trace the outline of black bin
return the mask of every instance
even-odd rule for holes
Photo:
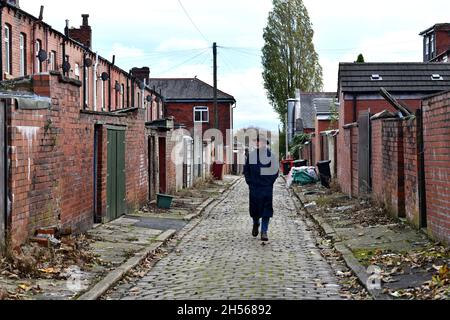
[[[298,160],[294,162],[294,165],[296,168],[303,167],[307,166],[308,162],[307,160]]]
[[[331,176],[331,167],[330,169],[331,160],[327,160],[325,161],[321,161],[317,163],[317,165],[319,172],[322,185],[326,188],[330,188]]]

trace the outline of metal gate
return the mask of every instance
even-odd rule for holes
[[[108,129],[107,169],[107,217],[108,221],[114,220],[126,214],[126,209],[125,170],[125,131],[122,129]]]
[[[358,155],[358,159],[359,185],[359,191],[360,195],[366,195],[370,193],[372,184],[371,173],[371,122],[370,120],[371,116],[369,111],[362,113],[359,117],[358,121],[359,135]]]

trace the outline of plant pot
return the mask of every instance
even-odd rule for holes
[[[163,194],[157,194],[157,207],[161,209],[169,209],[171,208],[174,197],[169,195]]]

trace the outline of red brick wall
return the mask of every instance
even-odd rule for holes
[[[341,129],[338,138],[338,181],[343,192],[349,195],[353,194],[352,193],[352,159],[353,153],[352,149],[353,141],[352,143],[353,135],[353,128],[346,129]]]
[[[358,158],[359,152],[358,154],[359,140],[359,129],[357,126],[351,128],[351,150],[352,154],[351,161],[351,169],[352,175],[351,173],[352,181],[352,196],[357,197],[359,194],[359,173]]]
[[[448,93],[425,100],[423,108],[424,114],[424,133],[425,155],[426,188],[427,202],[427,215],[429,232],[437,239],[450,243],[450,138],[450,128],[449,124],[450,120],[450,93]]]
[[[51,97],[52,105],[50,110],[24,110],[12,108],[9,119],[9,130],[11,151],[10,158],[10,182],[12,199],[12,211],[10,224],[14,246],[20,245],[39,227],[55,225],[70,227],[77,232],[83,231],[91,227],[94,221],[94,206],[100,209],[100,216],[105,217],[106,211],[107,140],[106,127],[102,129],[101,145],[100,150],[98,204],[94,205],[94,141],[95,123],[99,122],[117,125],[126,126],[126,197],[127,207],[130,211],[146,203],[148,196],[148,160],[144,121],[144,110],[139,110],[129,115],[115,116],[81,112],[79,106],[80,101],[79,86],[76,82],[68,82],[56,75],[35,76],[34,83],[36,91],[45,91],[46,86],[51,88]]]
[[[384,182],[383,186],[384,202],[387,209],[394,217],[405,217],[404,172],[403,136],[403,127],[401,122],[397,119],[392,120],[390,119],[384,121],[383,126],[382,138],[383,160],[383,177]]]
[[[450,47],[450,37],[449,30],[442,30],[436,32],[436,56],[437,56],[447,51]]]
[[[321,120],[319,121],[316,117],[316,133],[315,131],[316,140],[315,157],[316,161],[328,160],[330,159],[322,159],[322,147],[323,149],[322,142],[322,138],[321,133],[325,131],[334,130],[332,129],[337,129],[338,125],[339,124],[332,125],[330,120]]]
[[[417,123],[416,119],[412,119],[403,121],[403,140],[405,184],[405,209],[406,217],[410,223],[417,227],[421,226],[420,225],[419,189],[418,182],[418,166],[417,143]]]
[[[383,120],[379,119],[371,122],[372,129],[371,142],[371,148],[372,159],[371,163],[372,177],[372,193],[374,200],[384,204],[384,190],[383,183],[384,185],[383,166]]]

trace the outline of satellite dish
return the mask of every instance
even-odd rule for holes
[[[107,72],[103,72],[101,75],[101,77],[102,81],[106,81],[109,80],[109,74]]]
[[[37,56],[40,62],[43,62],[47,60],[48,59],[48,55],[46,51],[45,50],[41,50],[39,51]]]
[[[151,95],[147,95],[146,100],[148,102],[152,102],[152,100],[153,100]]]
[[[84,63],[85,67],[89,67],[88,68],[92,66],[93,64],[93,63],[92,59],[88,58],[87,57],[84,61]]]
[[[62,66],[64,72],[69,72],[71,68],[71,66],[69,62],[67,61],[65,61]]]
[[[139,88],[142,90],[144,90],[146,85],[145,84],[143,81],[139,83]]]
[[[115,90],[117,91],[121,91],[121,87],[119,83],[117,81],[115,85]]]

